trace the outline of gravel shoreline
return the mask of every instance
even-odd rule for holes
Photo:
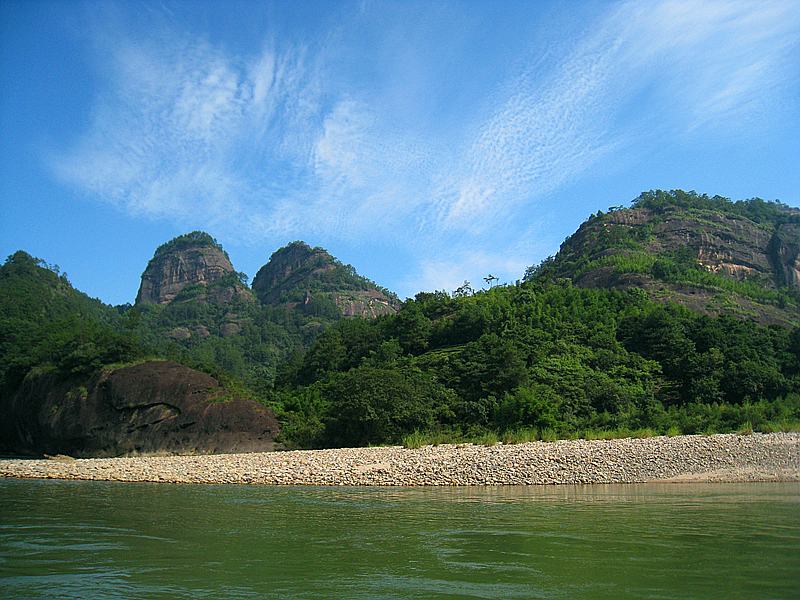
[[[275,485],[421,486],[522,485],[669,482],[727,482],[800,481],[800,433],[775,433],[769,434],[656,437],[607,440],[568,440],[487,446],[468,444],[450,444],[410,449],[399,447],[356,448],[243,454],[172,456],[149,456],[97,459],[73,459],[66,457],[51,459],[0,459],[0,477],[116,481],[161,482],[181,484],[252,484]]]

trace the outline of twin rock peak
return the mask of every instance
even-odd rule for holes
[[[214,304],[224,304],[238,297],[271,306],[307,304],[324,300],[333,301],[343,316],[373,317],[396,312],[400,308],[397,299],[368,280],[357,275],[350,265],[343,265],[321,247],[312,248],[303,242],[296,241],[274,252],[267,263],[258,272],[252,282],[252,288],[247,288],[245,275],[235,270],[227,254],[216,240],[206,233],[197,231],[175,238],[159,247],[145,269],[135,304],[168,304],[178,299],[182,291],[191,286],[205,286],[203,299]]]

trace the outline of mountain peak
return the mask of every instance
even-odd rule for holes
[[[252,282],[252,288],[261,302],[267,304],[276,304],[281,302],[281,297],[309,278],[318,278],[323,273],[337,268],[335,259],[322,248],[312,248],[301,241],[295,241],[274,252],[270,258],[269,262],[259,270]]]
[[[358,275],[352,266],[344,265],[322,248],[309,246],[301,241],[295,241],[273,253],[268,263],[259,270],[252,282],[252,289],[263,304],[272,305],[303,306],[310,309],[324,310],[329,307],[345,316],[358,316],[371,317],[396,312],[398,308],[397,300],[367,279]]]
[[[227,254],[216,240],[205,232],[197,231],[174,238],[159,247],[142,275],[142,280],[136,300],[136,304],[145,303],[165,304],[173,300],[185,287],[196,284],[210,284],[221,279],[227,275],[235,272]]]

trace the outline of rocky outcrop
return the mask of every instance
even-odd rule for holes
[[[578,287],[627,289],[633,287],[644,289],[656,301],[681,303],[694,310],[711,314],[730,313],[765,324],[773,323],[791,325],[800,324],[800,310],[793,304],[781,301],[760,301],[756,295],[738,294],[733,287],[689,282],[668,274],[659,275],[658,262],[693,261],[694,266],[738,282],[744,282],[772,292],[787,289],[800,290],[800,225],[797,221],[798,211],[787,207],[776,210],[784,212],[776,219],[758,222],[732,212],[666,206],[657,210],[644,207],[617,210],[592,217],[564,242],[550,268],[556,277],[569,277]],[[647,256],[653,265],[649,270],[641,268]],[[628,256],[630,265],[639,260],[639,267],[623,266]]]
[[[220,453],[266,451],[273,450],[279,424],[271,410],[251,400],[231,397],[213,377],[171,361],[151,361],[135,365],[100,372],[82,385],[66,385],[47,375],[29,376],[14,397],[3,402],[4,423],[0,428],[0,448],[5,452],[27,455],[58,454],[87,457],[158,454]]]
[[[382,315],[391,314],[397,312],[397,307],[394,301],[378,290],[358,290],[350,292],[333,293],[332,298],[340,310],[344,317],[353,317],[358,316],[366,318],[374,318]]]
[[[674,250],[684,247],[692,251],[698,261],[710,270],[740,280],[759,277],[772,289],[793,284],[800,287],[800,278],[793,282],[791,273],[796,273],[798,253],[798,231],[796,225],[781,225],[775,232],[743,218],[708,211],[700,215],[690,215],[683,211],[667,210],[656,217],[652,211],[644,210],[626,209],[607,214],[607,223],[637,227],[652,223],[652,238],[647,250],[654,252]]]
[[[345,317],[358,316],[369,318],[396,312],[399,308],[399,302],[367,280],[357,275],[352,267],[342,264],[321,247],[312,248],[298,241],[276,251],[253,279],[251,291],[230,275],[237,275],[227,255],[211,236],[202,232],[195,232],[174,239],[158,249],[144,272],[136,303],[168,304],[174,301],[207,302],[217,306],[258,301],[267,306],[283,305],[292,308],[300,307],[308,312],[323,314],[332,311]],[[214,332],[224,337],[235,335],[242,329],[242,320],[235,315],[224,323],[213,326]],[[176,340],[185,339],[203,333],[180,327],[171,332],[169,336]]]
[[[294,242],[272,254],[269,262],[260,269],[253,280],[252,288],[259,300],[266,305],[283,305],[302,308],[309,311],[327,301],[332,302],[344,317],[358,316],[369,318],[397,312],[400,304],[366,279],[358,276],[350,266],[342,264],[321,247],[312,248],[302,242]]]
[[[335,259],[322,248],[312,248],[301,242],[294,242],[272,254],[268,263],[259,270],[252,282],[252,288],[259,300],[265,304],[276,304],[280,302],[283,295],[304,287],[304,282],[311,278],[318,278],[323,273],[334,270],[336,266]]]
[[[146,303],[166,304],[173,300],[185,288],[194,284],[211,284],[234,272],[231,262],[222,250],[210,245],[200,245],[170,251],[156,256],[150,261],[142,276],[142,281],[136,300],[137,304]],[[236,294],[235,289],[224,294],[230,296]]]

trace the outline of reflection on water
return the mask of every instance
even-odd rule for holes
[[[796,598],[800,583],[800,484],[665,484],[585,486],[457,488],[356,488],[212,486],[17,480],[0,480],[0,597],[17,598],[391,598]]]

